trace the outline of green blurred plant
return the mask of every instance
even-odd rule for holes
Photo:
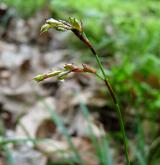
[[[28,17],[35,13],[35,12],[41,8],[42,8],[45,3],[45,0],[34,0],[36,1],[32,0],[23,1],[19,0],[2,0],[2,2],[3,2],[8,5],[8,6],[13,7],[15,8],[19,15],[26,17]]]
[[[143,0],[128,1],[118,0],[104,0],[100,4],[98,0],[93,0],[92,2],[83,0],[77,1],[69,0],[61,3],[57,0],[51,1],[51,7],[56,14],[60,17],[72,15],[84,19],[85,30],[88,35],[90,40],[102,56],[102,60],[103,64],[110,65],[109,75],[112,83],[117,93],[119,99],[129,107],[132,101],[132,107],[142,107],[143,112],[156,118],[157,117],[156,113],[159,112],[160,104],[160,95],[159,91],[160,85],[159,77],[160,73],[160,61],[159,56],[160,52],[159,48],[160,42],[159,38],[160,34],[159,28],[160,24],[160,1],[152,0],[145,1]],[[92,61],[87,52],[81,48],[83,52],[83,56],[80,56],[84,63],[87,61]],[[77,44],[72,44],[72,49],[78,49],[80,46],[76,40],[69,40]],[[132,98],[132,93],[136,98]],[[83,8],[79,7],[83,5]]]
[[[88,108],[80,99],[80,107],[82,111],[83,115],[86,120],[88,124],[88,129],[92,142],[92,143],[94,146],[95,147],[97,156],[99,160],[99,164],[112,165],[114,165],[114,163],[111,151],[109,146],[109,142],[108,142],[109,140],[107,136],[102,137],[102,139],[103,140],[99,141],[94,133],[93,129],[92,128],[92,121],[90,120],[90,116]]]
[[[159,38],[160,34],[159,28],[160,24],[160,1],[154,0],[136,0],[132,1],[116,0],[102,0],[100,4],[98,0],[87,1],[83,0],[76,1],[70,0],[65,1],[51,0],[48,3],[53,15],[59,17],[74,15],[75,17],[84,19],[85,29],[91,42],[95,45],[97,50],[102,54],[102,62],[108,65],[112,64],[109,73],[111,84],[113,84],[119,99],[128,107],[135,109],[134,113],[136,114],[140,112],[155,119],[157,118],[160,107],[160,95],[159,88],[160,62],[159,58],[160,50],[159,48],[160,42]],[[33,7],[35,13],[39,8],[34,1],[8,0],[2,0],[10,6],[14,6],[19,13],[24,16],[28,12],[27,16],[32,16],[33,12],[28,11]],[[157,124],[153,125],[151,121],[152,134],[149,135],[151,142],[156,135]],[[92,62],[86,51],[82,49],[83,53],[82,59],[85,64],[87,60]],[[72,49],[78,49],[79,46],[78,41],[70,39],[71,42],[76,42],[76,44],[72,44]],[[145,80],[153,78],[153,82],[150,83]],[[37,0],[36,3],[41,1],[43,0]],[[143,79],[139,79],[139,77],[143,77]]]

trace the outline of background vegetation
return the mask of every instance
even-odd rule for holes
[[[76,1],[72,0],[61,1],[57,0],[35,0],[37,1],[29,0],[25,1],[17,0],[4,0],[4,2],[9,8],[15,11],[7,14],[13,17],[19,17],[27,20],[32,17],[37,13],[47,9],[50,17],[66,19],[70,16],[82,19],[86,33],[100,55],[114,89],[118,97],[124,117],[129,144],[130,152],[130,156],[132,164],[145,165],[150,164],[157,165],[160,154],[159,148],[160,124],[159,126],[160,118],[160,48],[160,28],[160,1],[156,0],[100,0],[90,0],[92,1],[80,0]],[[119,126],[115,123],[112,122],[112,117],[109,115],[112,110],[114,114],[114,111],[110,97],[105,95],[106,91],[104,85],[99,85],[99,92],[106,100],[105,105],[99,109],[99,113],[103,116],[104,113],[106,117],[101,119],[102,124],[108,131],[106,131],[106,137],[101,141],[105,144],[96,144],[95,136],[91,132],[92,142],[96,147],[100,163],[109,165],[116,164],[120,160],[113,162],[114,159],[110,158],[112,154],[112,144],[109,145],[110,141],[114,140],[114,145],[113,149],[117,150],[113,157],[120,157],[117,155],[122,155],[120,146],[121,142],[119,134]],[[95,62],[90,53],[77,39],[69,34],[64,40],[63,45],[63,49],[68,49],[72,57],[79,55],[78,61],[81,63],[88,63],[93,66],[95,66]],[[88,107],[84,103],[80,103],[84,115],[87,120],[93,107],[92,106]],[[62,126],[59,122],[59,117],[52,114],[54,122],[56,119],[56,124]],[[68,133],[62,129],[62,133],[64,133],[72,147]],[[10,155],[9,151],[4,144],[3,149],[8,155]],[[5,18],[0,26],[5,27]],[[55,163],[52,160],[48,165]],[[106,114],[105,109],[107,110],[108,115]],[[73,149],[75,153],[78,150]],[[100,80],[96,80],[98,84]]]

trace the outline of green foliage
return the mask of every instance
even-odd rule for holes
[[[159,78],[160,72],[160,58],[159,60],[160,50],[159,48],[160,42],[159,38],[160,34],[159,26],[160,28],[160,1],[156,0],[100,0],[102,1],[96,0],[89,1],[83,0],[66,0],[62,1],[56,0],[50,0],[48,3],[54,15],[57,14],[59,18],[64,18],[64,14],[67,18],[71,15],[84,21],[84,28],[93,44],[103,57],[103,62],[109,64],[109,71],[110,79],[118,95],[118,97],[125,105],[129,105],[133,107],[138,114],[140,109],[143,115],[149,114],[152,118],[156,118],[160,108],[160,94],[159,90],[160,86],[160,82]],[[44,6],[44,0],[30,0],[26,1],[18,0],[4,0],[8,5],[16,7],[17,11],[23,15],[28,16],[34,13],[35,11]],[[144,156],[144,145],[139,144],[131,149],[138,160],[138,163],[144,165],[146,160],[141,157]],[[93,62],[88,52],[84,52],[82,57],[84,61]],[[80,47],[79,41],[70,39],[70,41],[75,42],[74,47]],[[142,138],[139,140],[144,144],[144,139]],[[159,154],[159,149],[155,151]],[[138,138],[139,133],[135,134]],[[154,158],[154,154],[152,154],[153,160]],[[150,138],[154,137],[152,134]]]
[[[88,123],[88,126],[90,137],[92,141],[93,146],[95,147],[97,156],[99,160],[99,164],[104,164],[111,165],[115,164],[113,163],[112,152],[111,154],[110,149],[108,141],[108,137],[102,137],[100,143],[99,141],[95,135],[92,128],[91,124],[89,111],[86,105],[82,102],[81,101],[80,106],[84,117]]]
[[[159,37],[160,33],[159,29],[160,25],[160,1],[152,0],[147,1],[143,0],[128,1],[126,0],[104,0],[100,2],[98,0],[88,1],[81,0],[79,1],[75,1],[69,0],[61,3],[57,0],[51,2],[52,3],[60,17],[72,15],[78,17],[84,21],[85,30],[92,42],[100,53],[103,54],[104,62],[111,65],[109,73],[110,75],[110,79],[121,102],[122,102],[126,105],[131,106],[136,110],[135,113],[141,112],[144,116],[149,116],[156,120],[160,107],[160,93],[159,91],[160,85],[159,77],[160,73],[160,58],[159,60],[160,51],[159,47],[160,43]],[[140,164],[146,164],[145,158],[143,158],[144,154],[144,145],[134,147],[135,154]],[[150,138],[154,138],[156,128],[155,126]],[[88,58],[87,53],[83,56],[83,60]],[[92,58],[89,58],[88,62],[91,62]],[[78,41],[75,45],[77,45]]]
[[[57,126],[59,130],[65,137],[70,147],[74,153],[75,155],[75,161],[79,163],[81,165],[83,165],[83,162],[80,155],[79,154],[78,150],[74,145],[72,142],[71,137],[70,137],[68,132],[63,123],[63,122],[57,114],[53,111],[51,107],[48,106],[45,102],[46,101],[41,100],[43,105],[44,105],[50,114],[52,120]],[[71,165],[75,163],[71,160],[70,165],[71,163]]]
[[[148,163],[147,161],[148,165],[155,165],[159,163],[160,159],[160,146],[159,148],[160,144],[160,138],[157,138],[152,144],[150,147],[148,154]]]
[[[15,8],[19,15],[20,14],[22,16],[27,17],[32,15],[33,14],[43,6],[44,6],[45,2],[45,0],[29,0],[25,1],[21,0],[2,0],[2,2],[6,3],[8,6],[15,7]]]
[[[159,38],[160,34],[159,28],[160,26],[160,1],[150,0],[146,1],[142,0],[129,1],[123,0],[104,0],[100,3],[98,0],[88,1],[81,0],[79,1],[68,0],[60,3],[58,0],[53,0],[55,1],[51,1],[51,6],[53,6],[53,10],[59,14],[59,17],[72,15],[81,19],[84,20],[85,30],[92,42],[97,48],[104,57],[104,62],[110,60],[111,64],[110,77],[121,100],[130,103],[132,100],[132,90],[136,96],[136,99],[134,103],[137,107],[143,104],[145,111],[149,112],[153,114],[157,112],[160,107],[160,94],[158,90],[160,86],[159,78],[160,72],[160,62],[159,58],[160,50],[159,48],[160,42]],[[86,52],[85,58],[83,55],[83,60],[88,57]],[[113,57],[111,60],[107,57],[109,55]],[[79,45],[77,41],[75,45]],[[150,98],[146,100],[146,96]]]
[[[8,165],[15,165],[14,159],[13,158],[12,153],[8,147],[9,146],[5,145],[2,147],[5,153],[6,158],[7,162]]]

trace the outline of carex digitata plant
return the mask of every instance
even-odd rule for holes
[[[103,75],[99,75],[97,72],[97,70],[83,63],[81,67],[79,67],[73,64],[67,64],[61,69],[48,73],[38,75],[35,77],[33,79],[38,82],[42,81],[48,78],[55,77],[56,77],[60,80],[64,80],[71,72],[79,73],[83,73],[87,72],[92,74],[96,76],[102,80],[105,84],[110,94],[114,104],[119,122],[124,145],[125,153],[125,154],[127,165],[130,165],[130,163],[128,155],[128,149],[127,140],[125,132],[124,124],[120,108],[115,94],[109,81],[108,76],[107,76],[104,68],[96,51],[86,36],[83,29],[82,22],[74,18],[69,18],[69,20],[68,21],[60,20],[56,20],[52,18],[46,20],[45,24],[41,27],[41,33],[48,31],[48,30],[53,28],[59,31],[66,31],[70,30],[90,49],[93,55],[96,60],[100,70],[101,70],[102,74]]]

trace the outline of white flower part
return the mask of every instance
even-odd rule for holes
[[[40,30],[42,33],[48,31],[48,30],[50,27],[50,25],[48,24],[44,24],[41,28],[41,30]]]
[[[68,24],[67,23],[67,22],[60,20],[56,20],[52,18],[48,18],[50,19],[46,20],[46,24],[50,25],[50,28],[54,28],[61,31],[70,30],[73,28]]]
[[[57,20],[56,20],[52,18],[48,18],[50,19],[46,20],[46,24],[47,23],[53,26],[62,25],[64,25],[62,23]]]

